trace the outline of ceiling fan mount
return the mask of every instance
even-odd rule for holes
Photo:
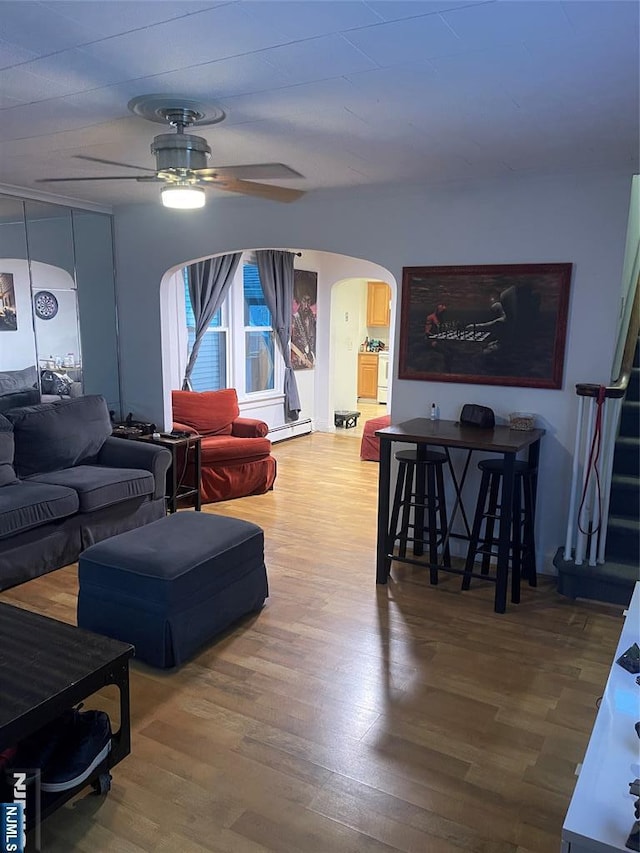
[[[168,108],[160,111],[160,113],[168,123],[177,128],[179,133],[185,127],[190,126],[204,117],[203,114],[191,109],[181,108]]]
[[[197,125],[202,126],[217,124],[226,118],[225,112],[216,105],[180,96],[171,96],[164,94],[150,94],[136,97],[130,100],[127,105],[129,110],[138,116],[157,123],[181,125],[184,127]]]
[[[78,159],[139,170],[148,174],[41,179],[37,182],[54,182],[104,180],[135,180],[139,182],[159,182],[176,188],[215,187],[231,192],[256,196],[283,202],[293,201],[303,195],[303,191],[256,182],[277,179],[302,178],[301,174],[282,163],[265,163],[231,166],[208,166],[211,149],[206,139],[184,131],[189,128],[212,125],[223,121],[226,116],[221,108],[186,98],[156,94],[140,96],[129,101],[128,109],[137,116],[173,127],[176,132],[156,134],[150,147],[156,161],[156,169],[79,154],[74,156]],[[162,193],[163,203],[167,205],[168,194]]]

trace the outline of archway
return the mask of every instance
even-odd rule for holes
[[[333,306],[335,284],[354,279],[384,281],[391,286],[393,310],[389,331],[390,345],[393,341],[398,286],[389,271],[370,261],[313,249],[288,248],[300,255],[295,258],[296,269],[314,271],[317,275],[318,286],[317,305],[317,347],[316,360],[313,369],[296,371],[303,410],[300,420],[308,423],[307,430],[333,431],[334,427],[334,400],[333,379],[336,367],[341,357],[336,358]],[[180,269],[198,259],[189,260],[168,270],[162,278],[160,290],[162,340],[162,360],[165,425],[171,425],[171,390],[180,386],[179,359],[177,355],[179,351],[178,316],[180,308],[176,290],[181,283]],[[282,392],[276,392],[270,401],[263,400],[258,403],[241,401],[241,410],[266,421],[272,429],[280,431],[278,438],[290,437],[280,430],[284,424]],[[354,371],[357,371],[358,333],[352,343]],[[249,253],[256,249],[245,249]],[[213,253],[210,257],[223,253]]]

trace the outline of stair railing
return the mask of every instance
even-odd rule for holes
[[[619,375],[611,385],[605,386],[584,383],[576,384],[576,393],[579,400],[569,508],[563,559],[581,565],[587,557],[590,566],[604,563],[615,442],[618,432],[623,399],[628,386],[640,329],[640,275],[636,282],[634,300],[628,327]]]

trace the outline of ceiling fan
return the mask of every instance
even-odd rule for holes
[[[151,145],[151,151],[157,161],[155,169],[80,154],[74,155],[77,159],[138,170],[149,174],[54,178],[37,179],[38,183],[89,181],[133,180],[146,183],[162,183],[161,195],[164,206],[184,209],[202,207],[205,203],[205,188],[217,188],[230,192],[260,197],[281,202],[292,202],[304,195],[304,191],[257,182],[275,179],[302,178],[301,174],[282,163],[264,163],[219,167],[207,165],[211,150],[205,138],[184,132],[190,127],[215,124],[225,119],[225,113],[218,107],[206,107],[195,101],[163,95],[144,95],[130,101],[128,107],[133,113],[149,120],[170,125],[176,131],[155,136]]]

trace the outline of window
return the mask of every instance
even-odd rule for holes
[[[227,330],[223,325],[223,308],[220,308],[213,317],[205,334],[202,339],[195,364],[192,371],[190,380],[192,389],[198,391],[218,390],[227,387]],[[187,272],[186,267],[183,271],[185,298],[185,304],[187,335],[187,348],[190,355],[195,339],[195,320],[189,294]]]
[[[241,400],[250,395],[263,395],[275,391],[276,384],[282,381],[282,360],[276,347],[271,314],[266,304],[256,264],[246,263],[239,269],[223,304],[213,317],[202,340],[191,376],[191,388],[196,391],[216,390],[228,387],[235,387]],[[189,296],[187,269],[182,270],[184,286],[187,341],[187,357],[191,352],[195,338],[195,320]]]
[[[243,308],[245,353],[245,390],[247,394],[266,391],[274,389],[274,337],[271,314],[266,304],[256,265],[243,264]]]

